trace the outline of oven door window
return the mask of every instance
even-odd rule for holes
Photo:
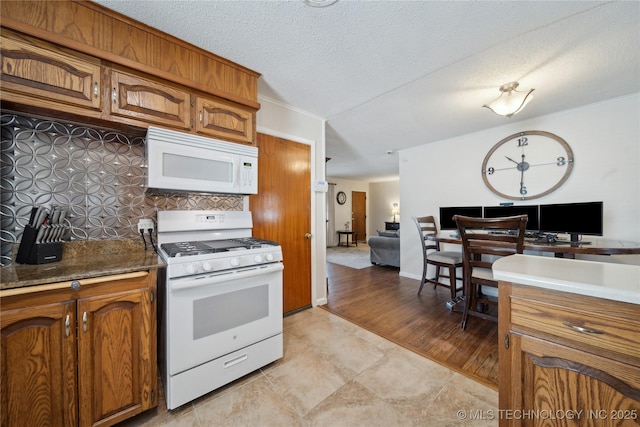
[[[195,340],[239,327],[258,320],[268,317],[269,313],[269,289],[267,284],[259,286],[209,297],[193,300],[193,317],[194,321],[193,338]]]

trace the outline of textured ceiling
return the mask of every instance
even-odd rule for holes
[[[327,8],[312,8],[299,1],[97,0],[101,4],[261,73],[259,94],[327,119],[327,176],[360,180],[381,180],[398,175],[397,150],[436,141],[504,124],[604,100],[640,91],[640,1],[611,2],[579,1],[369,1],[341,0]],[[481,105],[499,96],[498,86],[513,80],[520,81],[520,89],[535,88],[534,98],[523,111],[509,119],[497,116]]]

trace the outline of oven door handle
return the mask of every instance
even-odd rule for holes
[[[240,280],[275,272],[281,271],[285,268],[281,262],[268,264],[245,270],[231,270],[227,272],[218,274],[213,274],[205,276],[199,276],[196,278],[184,278],[169,280],[169,286],[171,291],[193,288],[197,287],[213,285],[234,280]]]

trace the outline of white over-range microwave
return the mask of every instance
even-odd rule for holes
[[[258,148],[155,127],[149,127],[146,135],[147,171],[147,187],[152,189],[203,193],[258,194]]]

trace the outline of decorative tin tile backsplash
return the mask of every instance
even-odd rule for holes
[[[12,244],[19,242],[25,225],[28,221],[32,206],[39,205],[49,207],[56,205],[67,208],[72,240],[90,240],[132,238],[139,237],[137,226],[139,218],[150,218],[156,221],[158,210],[189,210],[196,209],[219,210],[243,210],[243,197],[236,195],[208,195],[185,193],[153,193],[146,189],[146,168],[144,130],[135,135],[111,130],[12,114],[2,114],[0,118],[1,128],[1,205],[0,217],[1,229],[0,242],[2,246],[0,261],[2,265],[10,264]]]

